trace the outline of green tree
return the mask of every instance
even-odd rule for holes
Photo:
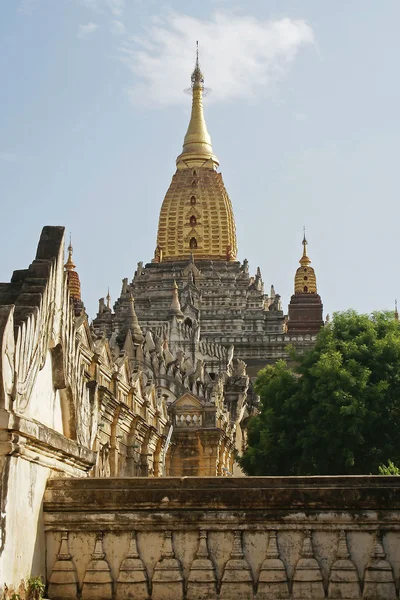
[[[396,465],[400,463],[400,323],[393,318],[393,313],[375,313],[371,315],[360,315],[353,311],[335,314],[333,322],[324,327],[319,334],[314,349],[300,356],[292,353],[295,368],[280,360],[273,366],[268,366],[260,372],[255,386],[261,400],[260,413],[251,419],[248,431],[248,447],[239,462],[248,475],[287,475],[364,474],[377,473],[379,466],[392,459]]]

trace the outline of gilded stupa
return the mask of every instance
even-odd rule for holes
[[[192,107],[190,122],[184,140],[182,153],[176,159],[177,169],[162,205],[159,220],[157,240],[154,262],[173,261],[187,259],[192,254],[195,259],[222,260],[235,260],[237,252],[235,225],[231,202],[224,185],[221,174],[217,172],[219,162],[213,151],[210,135],[207,130],[203,109],[204,78],[200,68],[197,52],[196,65],[191,77]]]
[[[308,243],[304,231],[303,242],[303,253],[301,258],[299,261],[300,267],[296,270],[294,292],[296,294],[316,294],[317,290],[316,277],[314,269],[311,265],[311,261],[307,253],[307,247]]]

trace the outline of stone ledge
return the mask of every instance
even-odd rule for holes
[[[104,479],[94,478],[83,480],[49,480],[45,496],[45,511],[77,510],[86,511],[103,511],[132,510],[137,511],[158,510],[165,511],[224,510],[245,510],[248,515],[251,511],[270,510],[279,513],[285,511],[301,511],[308,513],[315,511],[356,511],[360,513],[364,511],[395,511],[400,509],[400,478],[379,476],[339,477],[288,477],[274,478],[270,477],[222,478],[158,478]]]
[[[331,532],[339,528],[345,531],[372,532],[379,529],[383,532],[389,531],[400,535],[400,522],[398,511],[388,520],[382,520],[379,515],[364,515],[356,518],[348,513],[331,515],[331,521],[324,520],[322,513],[316,513],[314,518],[304,514],[289,513],[285,515],[276,515],[271,513],[261,512],[259,514],[220,512],[216,514],[202,511],[170,512],[154,512],[148,511],[126,513],[122,511],[120,514],[99,512],[94,506],[91,512],[85,512],[73,511],[44,513],[44,519],[45,531],[80,531],[88,533],[97,531],[112,532],[116,534],[130,530],[135,530],[139,532],[162,532],[166,529],[173,531],[195,531],[199,529],[206,529],[218,532],[226,532],[234,529],[255,533],[264,533],[269,530],[290,531],[301,531],[306,528],[317,532]]]
[[[6,411],[0,411],[0,454],[18,456],[46,467],[65,473],[74,477],[82,477],[94,466],[96,457],[95,453],[79,444],[76,440],[69,439],[60,433],[35,421],[15,414],[11,414]]]

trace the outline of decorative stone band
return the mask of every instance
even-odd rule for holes
[[[59,549],[49,577],[49,597],[55,600],[112,600],[114,591],[117,600],[272,600],[280,599],[307,600],[322,600],[326,598],[350,600],[395,600],[397,595],[392,565],[387,561],[379,531],[368,538],[369,556],[365,565],[360,565],[360,552],[357,546],[355,533],[347,533],[343,530],[323,535],[323,531],[265,531],[257,541],[254,532],[246,531],[246,540],[241,530],[219,533],[203,530],[198,531],[197,553],[191,561],[194,537],[188,533],[167,531],[163,533],[164,541],[152,531],[123,535],[107,534],[108,553],[104,551],[103,532],[60,533]],[[91,544],[93,551],[79,582],[76,566],[81,563],[84,555],[81,549]],[[261,547],[264,558],[261,567],[256,569],[252,554]],[[348,538],[352,539],[355,549],[353,555],[349,550]],[[317,556],[312,539],[319,537]],[[161,551],[159,559],[154,565],[154,555]],[[51,549],[58,536],[49,542]],[[364,596],[359,584],[363,582]],[[179,548],[177,557],[174,544]],[[184,562],[187,566],[185,579]],[[112,573],[118,573],[115,580]]]
[[[199,260],[225,261],[234,260],[234,258],[229,258],[226,253],[214,254],[203,254],[198,252],[196,255],[196,260],[201,261]],[[164,261],[165,262],[187,261],[188,257],[188,253],[180,255],[165,258]]]
[[[352,477],[262,478],[159,478],[50,480],[45,496],[44,513],[50,598],[128,599],[153,600],[321,600],[325,598],[348,600],[395,600],[398,596],[398,565],[400,561],[400,480],[395,477]]]

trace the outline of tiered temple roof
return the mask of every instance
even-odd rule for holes
[[[218,169],[219,161],[214,153],[204,117],[203,104],[204,80],[197,56],[196,65],[192,75],[192,112],[182,151],[176,161],[176,170],[161,207],[154,260],[147,264],[139,263],[132,282],[124,278],[121,294],[114,305],[114,314],[109,311],[101,299],[98,315],[94,321],[95,330],[120,339],[126,330],[129,319],[131,296],[135,301],[135,310],[143,332],[150,330],[169,330],[172,313],[192,331],[188,338],[193,337],[228,348],[234,345],[236,357],[246,362],[252,376],[266,364],[288,356],[287,347],[291,343],[301,350],[310,347],[321,324],[315,316],[315,306],[311,305],[313,328],[307,328],[310,293],[316,294],[315,274],[309,263],[305,245],[301,265],[296,274],[296,298],[302,310],[289,313],[289,322],[282,309],[280,297],[272,287],[269,295],[264,292],[264,284],[259,267],[254,276],[250,276],[248,261],[238,262],[234,215],[231,203]],[[182,347],[194,355],[193,344],[181,339]],[[308,269],[308,287],[304,283],[304,268]],[[302,298],[307,287],[307,302]],[[304,321],[306,325],[303,331],[300,324]]]

